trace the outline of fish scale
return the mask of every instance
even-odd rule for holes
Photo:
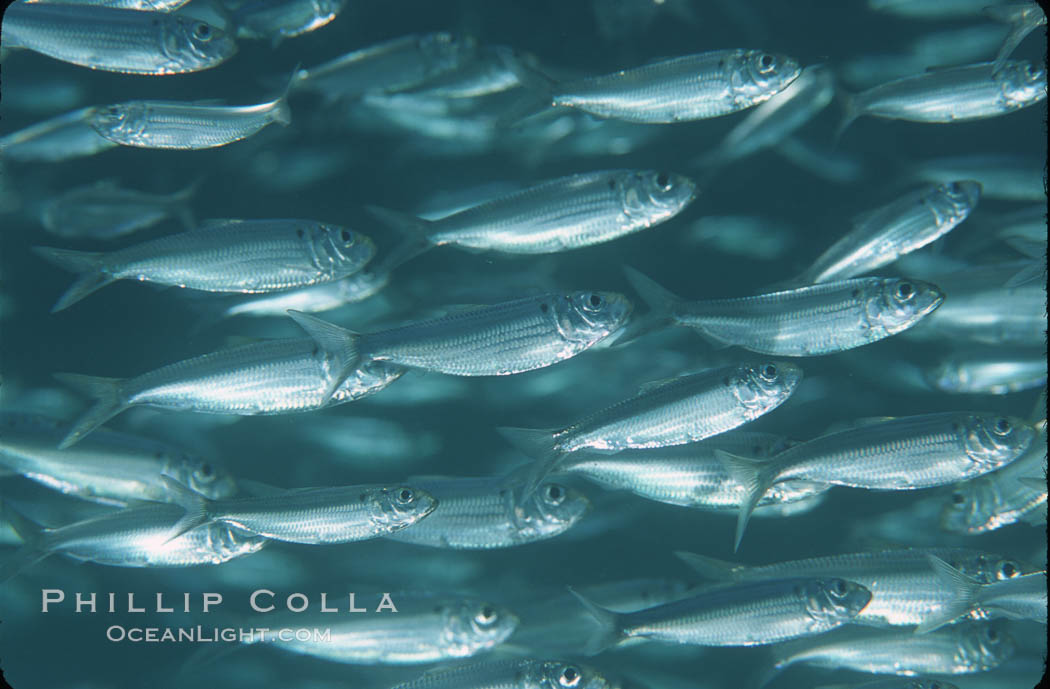
[[[290,112],[284,96],[275,100],[250,106],[207,105],[198,103],[170,101],[130,101],[98,109],[89,122],[99,135],[115,143],[127,146],[167,149],[205,149],[224,145],[249,137],[273,122],[290,124]]]

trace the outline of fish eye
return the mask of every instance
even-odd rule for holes
[[[1008,561],[1001,564],[999,570],[1000,579],[1009,579],[1018,575],[1019,571],[1017,567],[1014,563]]]
[[[484,626],[491,625],[495,620],[497,616],[496,611],[491,606],[485,605],[474,618],[477,623]]]
[[[1001,436],[1005,436],[1011,431],[1012,427],[1009,421],[1004,418],[1000,418],[994,423],[993,432]]]
[[[993,643],[997,643],[999,639],[999,635],[996,629],[989,627],[985,632],[985,637],[989,642]]]
[[[193,28],[193,36],[200,41],[207,41],[211,39],[213,34],[210,26],[203,22],[197,22]]]
[[[670,176],[666,173],[662,172],[657,175],[656,182],[658,187],[664,191],[669,191],[671,187],[670,180]]]
[[[599,309],[603,306],[605,301],[603,297],[599,294],[591,294],[587,301],[591,308],[595,310]]]
[[[549,484],[545,490],[545,494],[547,501],[554,505],[558,505],[562,503],[565,497],[565,491],[559,484]]]
[[[349,230],[343,229],[340,233],[341,240],[345,243],[349,243],[352,239],[352,235]]]
[[[773,363],[768,363],[761,368],[760,375],[765,380],[771,382],[776,380],[778,373],[777,367]]]
[[[414,494],[412,490],[407,488],[402,488],[399,492],[397,496],[398,500],[401,504],[408,504],[412,502],[414,498]]]
[[[776,65],[776,59],[771,55],[767,54],[763,54],[759,60],[760,70],[762,73],[766,73],[772,70]]]
[[[962,505],[967,500],[964,494],[960,492],[954,492],[952,495],[952,500],[953,504],[958,505]]]
[[[558,680],[561,687],[575,687],[579,684],[581,677],[581,673],[578,668],[571,666],[567,666],[562,669]]]
[[[908,282],[902,282],[898,284],[894,293],[897,299],[903,301],[907,301],[914,295],[915,291],[913,285]]]
[[[204,463],[199,467],[199,472],[200,476],[207,478],[213,476],[213,469],[209,463]]]
[[[847,588],[846,583],[842,579],[836,580],[833,586],[834,593],[840,596],[845,596],[847,592]]]

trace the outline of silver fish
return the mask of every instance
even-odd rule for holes
[[[220,524],[214,524],[188,532],[177,538],[169,540],[171,530],[185,512],[181,507],[171,504],[148,504],[102,515],[54,529],[41,529],[5,506],[6,515],[26,544],[0,566],[0,581],[6,581],[23,569],[54,553],[59,553],[78,560],[119,567],[181,567],[205,564],[219,564],[259,550],[267,541],[263,538],[243,533]]]
[[[963,617],[1027,619],[1047,624],[1047,577],[1046,570],[1018,576],[1006,580],[986,583],[969,576],[938,557],[930,555],[928,559],[932,568],[947,588],[952,591],[952,597],[923,621],[915,631],[919,634],[927,633]]]
[[[611,689],[615,686],[594,669],[578,663],[556,660],[523,659],[493,661],[448,668],[439,668],[429,671],[419,679],[399,684],[390,689]]]
[[[700,593],[690,597],[630,613],[617,613],[600,607],[578,594],[578,598],[601,625],[587,649],[590,654],[632,638],[706,646],[750,646],[771,644],[790,639],[822,633],[848,623],[869,603],[872,593],[861,585],[838,578],[792,578],[770,581],[750,582]]]
[[[935,285],[905,278],[862,278],[838,281],[755,296],[703,301],[687,301],[675,295],[637,271],[628,268],[628,279],[650,307],[654,318],[695,329],[700,335],[720,346],[735,345],[754,352],[780,356],[815,356],[835,353],[869,344],[897,334],[913,326],[939,307],[944,296]]]
[[[474,60],[478,49],[477,43],[472,39],[443,32],[429,34],[404,36],[352,52],[316,67],[299,69],[293,80],[293,90],[307,90],[317,92],[329,100],[344,98],[357,98],[371,91],[394,92],[418,86],[468,65]]]
[[[275,629],[280,625],[292,627],[316,626],[330,629],[330,637],[324,641],[287,639],[266,644],[286,651],[351,664],[374,665],[403,665],[429,663],[470,657],[498,646],[510,636],[518,625],[518,619],[512,612],[490,602],[469,598],[414,594],[393,596],[398,612],[367,615],[346,614],[334,619],[332,614],[306,613],[281,615],[273,620]]]
[[[621,295],[609,292],[575,292],[546,294],[453,312],[448,315],[373,333],[357,334],[308,315],[291,311],[292,317],[314,337],[327,343],[326,348],[341,352],[342,361],[352,370],[360,362],[374,361],[462,376],[504,376],[546,367],[570,358],[590,348],[621,328],[631,312],[631,304]]]
[[[1013,351],[997,348],[992,352],[963,350],[942,358],[940,362],[926,369],[927,379],[931,386],[943,392],[958,394],[1006,394],[1045,386],[1047,382],[1047,360],[1044,352],[1035,349]]]
[[[574,108],[597,116],[641,123],[666,123],[706,119],[738,112],[766,101],[790,85],[802,73],[798,62],[790,57],[753,50],[734,49],[713,51],[653,62],[643,66],[571,82],[559,83],[519,61],[508,60],[508,67],[515,69],[526,87],[538,91],[549,106]]]
[[[917,163],[910,171],[915,180],[933,184],[943,184],[958,180],[975,180],[981,184],[981,198],[1016,201],[1033,201],[1041,203],[1043,226],[1045,230],[1045,213],[1044,160],[1037,156],[995,153],[931,158]]]
[[[438,503],[430,493],[415,487],[392,485],[368,485],[294,489],[272,495],[254,497],[210,499],[165,476],[164,482],[178,503],[186,509],[186,514],[172,530],[171,539],[205,524],[222,523],[248,533],[279,541],[312,544],[329,544],[359,541],[391,534],[416,524],[433,512]]]
[[[395,250],[406,255],[387,259],[384,265],[395,265],[433,246],[451,245],[472,251],[492,251],[514,254],[548,254],[600,244],[668,221],[690,205],[695,197],[695,184],[691,179],[673,173],[642,170],[609,170],[578,174],[552,180],[488,201],[437,220],[429,221],[376,207],[369,209],[379,218],[414,238],[415,242]]]
[[[222,30],[205,22],[176,14],[88,5],[38,2],[17,2],[4,13],[2,45],[7,48],[24,48],[70,63],[99,70],[137,74],[160,75],[193,72],[217,66],[236,54],[237,46]]]
[[[866,116],[925,123],[953,123],[995,117],[1037,104],[1047,97],[1046,71],[1027,62],[1007,61],[1000,68],[990,62],[943,69],[895,80],[848,97],[846,101],[846,114],[838,130],[839,136],[857,117]]]
[[[531,495],[522,495],[520,483],[503,478],[454,478],[422,477],[408,480],[434,496],[439,505],[432,515],[416,526],[388,537],[392,540],[440,548],[468,550],[505,548],[552,538],[572,528],[590,510],[590,503],[584,495],[575,489],[551,482],[543,483]]]
[[[745,565],[680,551],[676,555],[704,577],[721,583],[769,580],[797,577],[833,576],[855,582],[872,591],[872,599],[853,621],[868,626],[908,626],[920,624],[953,599],[954,590],[938,577],[927,558],[934,556],[951,562],[954,566],[983,583],[1001,581],[1021,575],[1027,569],[1021,563],[996,554],[967,549],[938,547],[885,550],[824,556],[765,565]]]
[[[346,228],[310,220],[282,219],[278,220],[209,220],[194,231],[169,235],[109,253],[82,252],[48,247],[34,247],[38,255],[81,276],[56,303],[51,312],[61,311],[115,280],[129,279],[212,292],[258,293],[329,282],[351,275],[361,269],[375,254],[375,245],[369,237]]]
[[[734,482],[714,451],[718,449],[752,454],[757,457],[769,457],[793,444],[783,437],[771,434],[736,430],[700,442],[650,450],[626,450],[612,455],[585,451],[571,453],[559,461],[555,470],[560,473],[577,474],[612,490],[626,490],[650,500],[687,507],[718,510],[732,509],[739,506],[746,496],[743,486]],[[792,503],[827,491],[827,486],[798,481],[779,484],[761,500],[760,505]]]
[[[97,111],[97,107],[85,107],[64,114],[0,137],[0,152],[4,157],[13,160],[27,162],[33,161],[54,162],[95,154],[115,147],[117,144],[99,135],[90,125],[91,119]]]
[[[403,375],[404,369],[382,363],[371,363],[351,371],[349,376],[336,359],[338,355],[327,351],[316,340],[299,338],[274,340],[237,346],[171,364],[130,379],[104,378],[74,374],[55,374],[57,378],[95,399],[95,404],[81,417],[59,445],[60,449],[68,448],[103,423],[131,406],[145,405],[177,410],[240,415],[273,414],[312,410],[356,400],[379,391]],[[337,380],[333,375],[335,370],[341,371]]]
[[[849,278],[875,270],[944,236],[967,218],[977,205],[982,191],[980,183],[969,180],[965,180],[932,186],[915,191],[864,215],[854,223],[854,228],[821,254],[812,265],[794,281],[802,284],[814,284]]]
[[[843,628],[818,638],[793,641],[775,649],[777,671],[798,664],[837,670],[845,669],[876,674],[890,674],[908,676],[923,674],[966,674],[988,671],[1001,665],[1014,655],[1017,645],[1003,625],[992,623],[970,623],[957,625],[925,635],[916,635],[910,630],[882,630],[855,628]]]
[[[89,121],[94,130],[105,139],[124,146],[157,149],[199,150],[223,146],[249,137],[275,122],[287,127],[291,122],[291,113],[285,94],[274,100],[247,106],[214,105],[203,103],[172,101],[130,101],[97,108]]]
[[[68,430],[64,424],[43,416],[10,411],[0,412],[0,466],[66,494],[101,503],[122,505],[139,500],[174,502],[168,487],[160,477],[169,476],[192,487],[195,491],[212,498],[226,497],[235,494],[237,486],[234,478],[222,467],[173,447],[148,439],[102,430],[74,449],[58,450],[57,445]]]
[[[171,194],[151,194],[121,187],[112,180],[104,180],[91,185],[71,189],[46,202],[40,212],[40,220],[45,229],[56,235],[69,238],[114,239],[154,225],[170,217],[177,218],[187,230],[194,228],[193,214],[187,205],[197,190],[197,183]]]
[[[243,298],[223,309],[220,318],[228,318],[242,315],[251,316],[286,316],[289,310],[311,313],[319,313],[366,300],[374,296],[387,286],[390,277],[389,273],[377,273],[370,270],[362,270],[347,277],[331,282]]]
[[[924,19],[956,19],[971,16],[979,16],[984,8],[991,4],[995,4],[998,0],[867,0],[867,5],[872,11],[883,12],[907,18]]]
[[[27,2],[38,2],[59,3],[106,7],[131,10],[137,10],[161,12],[170,12],[186,4],[190,0],[23,0]]]
[[[302,35],[320,28],[333,21],[346,5],[346,0],[284,0],[276,3],[271,0],[247,0],[233,11],[233,23],[237,26],[236,35],[240,38],[259,39],[269,39],[275,47],[285,39]]]
[[[717,452],[735,479],[748,489],[749,498],[739,512],[735,543],[738,548],[754,505],[773,484],[786,479],[799,479],[876,490],[912,490],[953,483],[994,471],[1022,456],[1034,440],[1036,433],[1032,427],[1019,418],[964,412],[948,412],[880,420],[822,436],[788,449],[769,460],[755,460],[721,451]]]
[[[1047,462],[1047,432],[1045,419],[1036,424],[1039,435],[1022,457],[998,471],[957,484],[943,507],[941,514],[941,527],[949,531],[972,534],[984,533],[1021,521],[1039,523],[1046,523],[1048,490],[1045,481],[1039,482],[1046,476]],[[1037,479],[1037,486],[1023,481],[1027,477]]]

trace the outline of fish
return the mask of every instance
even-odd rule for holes
[[[353,542],[390,534],[412,526],[432,513],[438,503],[431,494],[418,488],[401,485],[364,485],[316,488],[297,488],[271,495],[252,497],[207,498],[166,475],[163,480],[176,502],[185,508],[186,513],[172,529],[169,539],[174,539],[191,530],[206,524],[222,523],[242,531],[272,540],[310,544],[329,544]]]
[[[997,348],[993,351],[979,350],[961,350],[943,357],[936,363],[926,369],[927,379],[932,387],[946,393],[955,394],[992,394],[1001,395],[1043,387],[1047,384],[1047,362],[1045,353],[1038,350],[1014,350]]]
[[[1002,67],[1013,52],[1028,35],[1037,28],[1047,24],[1047,18],[1042,8],[1036,2],[1013,2],[994,5],[984,8],[985,15],[993,19],[1010,25],[1010,33],[1005,37],[993,63],[996,68]]]
[[[867,6],[871,10],[913,19],[957,19],[980,15],[986,6],[992,5],[1001,0],[867,0]]]
[[[906,77],[873,87],[858,94],[846,96],[844,101],[845,115],[837,131],[838,137],[859,117],[866,116],[923,123],[950,123],[984,119],[1004,115],[1036,104],[1046,99],[1047,92],[1046,71],[1025,61],[1007,61],[1001,67],[989,62],[946,68]]]
[[[186,4],[190,0],[23,0],[27,2],[37,2],[60,3],[108,7],[121,9],[163,12],[170,12]]]
[[[68,238],[115,239],[152,226],[169,218],[176,218],[188,231],[196,225],[189,203],[198,189],[198,182],[170,194],[152,194],[122,187],[112,180],[103,180],[90,185],[70,189],[47,201],[40,211],[40,221],[44,228],[53,234]]]
[[[257,551],[265,545],[266,539],[244,533],[221,524],[214,524],[190,531],[175,539],[168,539],[171,530],[185,512],[182,507],[166,503],[148,503],[141,506],[131,507],[52,529],[41,528],[4,503],[5,516],[26,543],[0,565],[0,581],[6,581],[40,560],[57,552],[76,560],[117,567],[186,567],[207,564],[219,564]]]
[[[39,246],[33,249],[41,258],[81,275],[54,306],[51,313],[61,311],[114,281],[128,279],[211,292],[259,293],[334,281],[355,273],[371,260],[375,253],[375,243],[367,236],[347,228],[311,220],[293,219],[269,220],[209,220],[193,231],[169,235],[108,253],[85,252]]]
[[[398,684],[390,689],[611,689],[615,686],[593,668],[573,662],[558,660],[521,659],[490,661],[453,667],[440,667],[429,671],[418,679]]]
[[[932,568],[953,594],[952,598],[924,620],[916,629],[916,634],[924,634],[940,628],[962,617],[977,615],[982,619],[1001,617],[1012,619],[1027,619],[1047,624],[1047,578],[1046,571],[1031,573],[996,582],[984,583],[965,574],[941,559],[929,554],[928,559]]]
[[[1043,175],[1044,160],[1036,156],[997,153],[999,154],[975,154],[930,158],[917,162],[911,167],[910,175],[916,181],[932,184],[943,184],[958,180],[974,180],[981,184],[980,198],[1015,201],[1033,201],[1042,204],[1046,197]],[[1041,205],[1042,211],[1042,223],[1045,229],[1045,205]]]
[[[679,506],[711,510],[726,510],[736,508],[745,497],[744,488],[733,481],[724,466],[714,453],[715,449],[734,450],[764,457],[772,456],[790,446],[792,442],[778,435],[749,431],[733,430],[700,442],[648,450],[625,450],[615,454],[584,451],[571,453],[557,463],[556,472],[578,475],[611,490],[625,490],[647,499]],[[795,503],[825,492],[828,486],[799,481],[779,484],[759,502],[761,506]]]
[[[955,625],[926,635],[916,635],[910,630],[882,630],[847,627],[816,638],[793,641],[775,649],[776,671],[799,664],[830,669],[908,676],[923,674],[941,674],[956,675],[985,672],[1001,665],[1013,656],[1018,646],[1004,625],[984,622]]]
[[[435,318],[375,332],[358,334],[304,313],[289,312],[296,322],[331,351],[338,351],[347,372],[363,362],[383,362],[400,367],[420,369],[461,376],[505,376],[550,366],[589,349],[622,327],[631,312],[631,303],[620,294],[609,292],[575,292],[571,293],[549,293],[490,305],[469,307]]]
[[[149,439],[105,430],[101,430],[75,448],[60,450],[55,448],[68,430],[64,423],[42,415],[13,411],[0,411],[0,468],[23,476],[65,494],[100,503],[121,506],[137,501],[174,502],[173,495],[161,477],[170,476],[209,498],[230,497],[238,490],[236,480],[223,466],[172,446]]]
[[[852,621],[856,624],[877,627],[920,625],[953,599],[956,591],[940,579],[928,560],[932,556],[952,562],[956,567],[983,584],[1004,581],[1035,570],[1017,561],[998,554],[964,548],[925,547],[919,548],[882,549],[855,553],[843,553],[764,565],[745,565],[681,551],[674,554],[706,579],[710,579],[719,585],[800,577],[840,577],[865,587],[872,592],[871,600]]]
[[[286,39],[299,36],[323,27],[332,21],[345,8],[346,0],[285,0],[278,2],[267,0],[246,0],[232,12],[233,22],[236,26],[236,34],[237,38],[258,39],[269,39],[274,48]]]
[[[516,72],[526,89],[534,91],[545,106],[573,108],[600,117],[639,123],[672,123],[707,119],[735,113],[765,102],[789,86],[802,73],[799,63],[792,57],[755,50],[733,49],[713,51],[651,62],[645,65],[604,75],[560,83],[508,55],[507,66]]]
[[[317,66],[298,69],[293,77],[292,90],[314,91],[329,101],[359,98],[369,92],[394,93],[423,85],[470,65],[477,56],[479,46],[473,38],[444,32],[407,35],[354,51]]]
[[[588,647],[587,653],[592,654],[631,638],[706,646],[752,646],[773,644],[784,640],[819,634],[847,623],[861,611],[871,598],[871,592],[858,584],[837,578],[791,578],[771,581],[750,582],[710,591],[631,613],[617,613],[600,607],[578,594],[575,595],[601,625]]]
[[[531,494],[521,494],[521,483],[512,476],[491,478],[425,477],[412,478],[408,480],[434,495],[439,505],[427,520],[410,529],[386,537],[391,540],[445,549],[470,550],[505,548],[548,539],[565,532],[579,522],[590,510],[591,504],[584,494],[573,488],[554,482],[543,483]]]
[[[931,243],[942,237],[966,220],[976,207],[981,196],[982,185],[972,180],[962,180],[948,183],[933,185],[911,192],[888,204],[863,215],[855,221],[852,229],[819,256],[809,268],[791,282],[799,284],[816,284],[849,278],[867,273],[892,263],[899,258]]]
[[[753,507],[770,486],[785,479],[800,479],[872,490],[912,490],[950,484],[987,473],[1006,465],[1023,455],[1035,438],[1035,430],[1022,419],[974,412],[946,412],[879,420],[825,435],[787,449],[770,460],[753,459],[716,450],[735,480],[748,488],[748,498],[739,511],[735,543],[738,548]]]
[[[174,363],[129,379],[106,378],[67,373],[54,374],[56,378],[95,399],[95,403],[79,418],[59,445],[59,450],[68,448],[106,421],[132,406],[145,405],[176,410],[251,416],[313,410],[357,400],[380,391],[402,376],[406,369],[383,363],[369,363],[356,369],[343,367],[337,361],[338,353],[328,352],[316,340],[305,338],[289,338],[240,345]],[[332,374],[339,370],[338,379]]]
[[[154,149],[199,150],[224,146],[252,136],[271,124],[276,123],[286,126],[291,125],[291,111],[287,103],[287,91],[276,99],[252,105],[238,106],[212,104],[207,102],[164,101],[160,100],[135,100],[98,107],[89,118],[90,125],[100,136],[116,144],[132,147]]]
[[[239,297],[223,309],[217,317],[222,319],[240,316],[265,317],[285,317],[290,310],[306,313],[319,313],[367,300],[376,295],[389,284],[390,273],[377,273],[371,270],[363,269],[351,275],[331,282],[244,297]]]
[[[844,351],[885,339],[912,327],[938,308],[944,299],[943,293],[933,284],[906,278],[862,278],[842,280],[754,296],[702,301],[687,301],[670,292],[638,271],[628,268],[629,281],[650,307],[651,317],[661,322],[693,328],[701,336],[719,346],[738,346],[753,352],[778,356],[818,356]]]
[[[674,173],[649,170],[607,170],[578,174],[547,181],[479,204],[437,220],[429,221],[375,206],[369,208],[379,219],[401,231],[410,238],[384,266],[397,265],[431,247],[447,245],[478,252],[488,251],[512,254],[549,254],[596,245],[664,223],[682,212],[696,197],[696,184],[688,178]]]
[[[106,6],[40,2],[20,2],[11,6],[4,14],[3,48],[23,48],[69,63],[98,70],[131,74],[164,75],[195,72],[218,66],[236,54],[237,46],[232,37],[207,22],[172,13],[115,8]]]
[[[98,106],[90,106],[74,110],[0,137],[0,150],[5,158],[21,162],[55,162],[93,155],[114,148],[117,144],[101,136],[91,127],[90,122],[97,112]]]
[[[955,533],[976,534],[992,531],[1018,522],[1045,523],[1047,511],[1047,488],[1045,480],[1047,463],[1046,423],[1044,419],[1035,424],[1038,436],[1023,456],[1000,470],[957,484],[943,502],[940,521],[941,528]],[[1036,479],[1035,485],[1025,482],[1026,477]]]
[[[294,628],[312,626],[330,629],[330,636],[324,640],[290,638],[270,640],[266,645],[288,652],[354,665],[413,665],[468,658],[496,647],[509,638],[518,625],[518,617],[508,609],[485,600],[442,594],[400,593],[393,597],[398,612],[367,615],[344,614],[336,617],[313,610],[303,613],[283,613],[271,615],[274,630],[283,626]],[[260,643],[257,634],[247,643]]]

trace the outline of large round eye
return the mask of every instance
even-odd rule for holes
[[[403,488],[397,493],[397,498],[398,502],[402,505],[407,505],[412,503],[414,499],[414,494],[412,490],[408,488]]]
[[[552,483],[547,485],[545,489],[544,494],[547,502],[553,505],[559,505],[565,500],[565,491],[563,487],[557,484]]]
[[[998,575],[999,579],[1008,579],[1016,577],[1020,573],[1017,565],[1009,561],[1005,561],[999,564]]]
[[[474,619],[479,625],[488,626],[492,624],[496,621],[497,615],[495,609],[490,606],[486,605],[477,614]]]
[[[1009,421],[1005,418],[997,419],[993,427],[993,432],[1000,436],[1004,436],[1010,433],[1012,427]]]
[[[759,71],[764,74],[772,71],[776,66],[776,60],[772,55],[764,54],[759,58]]]
[[[963,493],[959,492],[953,492],[952,496],[952,500],[953,504],[958,505],[963,505],[966,501],[966,497]]]
[[[193,27],[193,37],[200,41],[209,41],[213,35],[212,28],[207,24],[203,22],[196,22]]]
[[[670,177],[667,173],[662,172],[657,175],[656,182],[659,188],[664,191],[670,191],[671,188]]]
[[[572,665],[563,667],[558,679],[560,687],[574,687],[578,686],[581,680],[582,674],[578,668]]]
[[[206,479],[209,480],[214,477],[214,471],[212,467],[209,463],[205,462],[198,467],[198,478]]]
[[[985,631],[984,635],[987,641],[993,644],[999,642],[999,635],[996,629],[992,627],[988,627]]]
[[[345,243],[350,243],[352,239],[353,235],[349,230],[343,229],[340,233],[340,239]]]
[[[763,366],[760,371],[760,376],[768,382],[772,382],[776,380],[778,375],[778,369],[774,364],[768,363]]]
[[[847,591],[847,586],[844,580],[838,579],[833,585],[833,591],[837,596],[841,597],[846,595]]]
[[[585,309],[589,311],[597,311],[604,307],[605,303],[605,299],[602,295],[595,293],[591,293],[585,300]]]
[[[913,285],[908,282],[902,282],[897,285],[894,293],[896,298],[902,301],[906,301],[912,298],[915,292]]]

